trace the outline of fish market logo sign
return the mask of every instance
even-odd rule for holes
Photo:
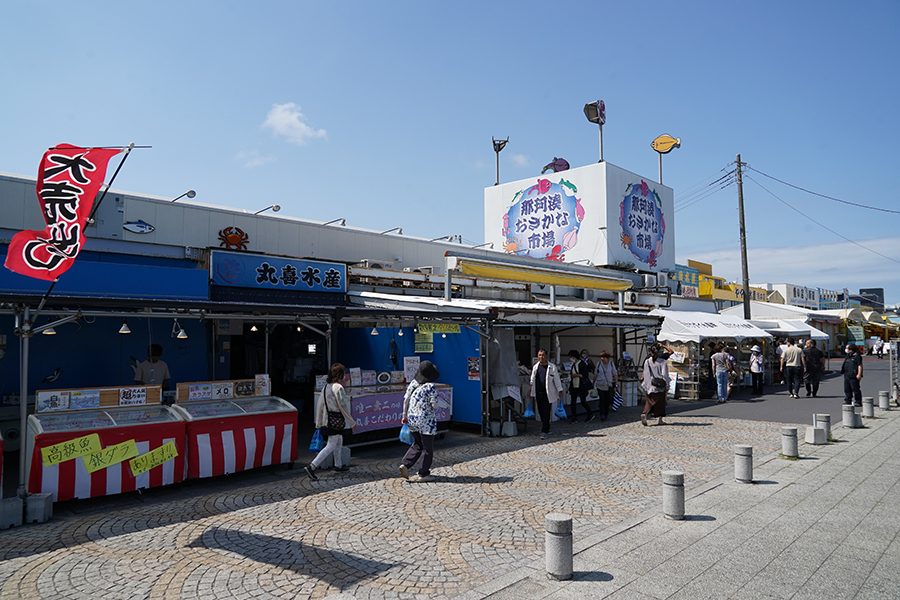
[[[577,245],[577,234],[585,214],[580,199],[575,196],[577,189],[573,184],[563,179],[558,183],[552,183],[546,179],[538,179],[534,186],[516,193],[511,206],[503,217],[502,234],[505,240],[503,249],[508,253],[563,262],[565,258],[564,253]]]
[[[651,190],[646,182],[642,181],[640,185],[629,184],[626,190],[624,198],[620,205],[620,225],[622,229],[621,238],[622,247],[627,249],[642,262],[654,268],[663,252],[663,243],[665,231],[665,224],[661,200],[655,190]]]

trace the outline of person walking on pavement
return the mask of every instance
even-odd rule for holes
[[[551,400],[561,400],[563,396],[563,389],[556,365],[548,362],[548,354],[546,349],[540,349],[538,353],[538,361],[533,367],[530,378],[530,395],[535,401],[542,425],[541,439],[547,439],[550,434]]]
[[[752,385],[752,393],[755,395],[762,395],[763,391],[764,369],[764,357],[759,346],[755,344],[751,349],[750,366]]]
[[[419,368],[413,380],[409,385],[404,396],[404,404],[401,422],[408,426],[414,438],[414,442],[404,456],[399,467],[402,478],[409,479],[409,468],[413,466],[422,458],[421,466],[415,481],[422,482],[433,481],[430,470],[433,461],[434,447],[434,439],[437,433],[437,422],[435,410],[439,403],[437,391],[433,383],[440,377],[440,373],[431,361],[420,362]]]
[[[883,359],[884,340],[879,336],[874,343],[873,351],[877,355],[879,359]]]
[[[729,374],[731,370],[731,357],[724,352],[724,344],[720,343],[716,345],[716,353],[712,355],[710,360],[714,370],[715,378],[717,385],[717,403],[724,403],[727,399],[728,391],[727,387]]]
[[[356,422],[352,417],[350,399],[345,393],[343,386],[340,382],[344,380],[345,368],[341,363],[333,363],[326,378],[326,386],[318,397],[315,412],[315,425],[327,439],[326,445],[304,470],[308,477],[313,481],[317,480],[316,471],[322,463],[329,455],[333,455],[335,471],[342,472],[348,471],[349,467],[342,465],[342,456],[343,436],[346,428],[356,428]]]
[[[642,425],[647,426],[647,416],[658,418],[657,425],[664,425],[663,419],[666,415],[666,397],[669,381],[668,362],[659,356],[659,348],[658,344],[652,344],[648,349],[649,357],[645,360],[641,380],[641,386],[646,395],[645,405],[641,415]]]
[[[803,350],[805,365],[805,378],[806,396],[817,397],[820,382],[824,369],[824,355],[822,351],[817,348],[815,340],[810,339],[806,341],[806,346]]]
[[[601,422],[605,421],[608,417],[609,408],[611,403],[613,394],[617,388],[618,375],[616,367],[611,360],[611,356],[609,352],[605,350],[598,355],[600,359],[596,366],[595,372],[594,385],[598,392],[599,403],[598,408]]]
[[[862,406],[862,400],[860,383],[863,376],[863,372],[862,357],[859,353],[858,347],[853,343],[847,343],[845,350],[847,355],[844,361],[841,369],[844,379],[844,389],[845,395],[844,404],[858,407]]]
[[[794,338],[787,338],[787,348],[782,352],[781,359],[781,366],[787,381],[789,394],[791,398],[799,398],[799,393],[801,382],[803,372],[805,368],[805,361],[803,353],[801,349],[794,345]]]
[[[569,386],[571,397],[571,411],[570,420],[573,424],[578,422],[576,413],[579,400],[586,414],[585,422],[591,422],[594,418],[593,412],[589,406],[587,399],[591,386],[590,378],[591,374],[588,364],[577,351],[573,349],[568,354],[572,360],[571,377]]]

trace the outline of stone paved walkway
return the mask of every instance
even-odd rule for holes
[[[661,505],[660,471],[677,469],[686,473],[686,489],[692,490],[733,470],[734,444],[752,444],[758,457],[780,449],[782,423],[671,415],[666,426],[641,427],[633,408],[607,424],[556,425],[555,436],[542,443],[534,432],[512,438],[488,438],[452,432],[453,443],[436,442],[435,482],[415,483],[398,478],[396,468],[404,447],[394,443],[358,453],[348,474],[322,472],[318,482],[308,481],[300,470],[273,469],[262,481],[248,480],[246,487],[225,490],[195,482],[186,493],[176,490],[146,495],[147,502],[135,502],[136,495],[123,496],[121,504],[105,498],[102,511],[58,510],[51,522],[0,531],[0,599],[123,598],[182,599],[205,598],[323,598],[342,591],[360,598],[436,598],[477,595],[475,591],[543,558],[544,515],[549,512],[571,513],[579,538],[586,538]]]

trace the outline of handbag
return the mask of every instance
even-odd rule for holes
[[[399,440],[411,446],[414,442],[414,437],[407,424],[402,425],[399,436]]]
[[[623,403],[623,398],[617,389],[616,389],[613,400],[612,405],[612,410],[616,411]]]
[[[346,422],[343,413],[339,411],[335,411],[327,410],[327,428],[334,433],[341,433],[346,426]],[[326,408],[328,410],[327,396],[326,391],[323,389],[323,395],[325,400]]]
[[[665,379],[657,377],[653,377],[651,380],[651,385],[655,388],[668,388],[668,383]]]
[[[309,447],[309,452],[318,452],[322,450],[325,446],[325,442],[320,430],[316,429],[311,440]]]

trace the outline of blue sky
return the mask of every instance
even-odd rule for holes
[[[172,198],[193,187],[200,202],[255,210],[277,202],[285,215],[324,221],[345,216],[348,224],[382,230],[402,226],[405,234],[427,238],[458,234],[473,245],[483,241],[483,190],[495,181],[491,136],[511,139],[500,159],[501,182],[533,177],[557,155],[576,167],[597,161],[597,130],[582,115],[583,104],[602,97],[607,107],[603,157],[613,164],[655,179],[658,157],[648,144],[663,132],[682,138],[682,147],[664,157],[663,183],[674,188],[676,256],[712,262],[717,276],[740,279],[736,186],[709,195],[696,193],[730,169],[738,152],[751,168],[744,186],[751,280],[832,288],[885,287],[888,304],[900,303],[900,215],[852,207],[783,186],[758,172],[840,200],[900,211],[900,186],[895,175],[900,125],[898,84],[900,4],[894,0],[864,2],[526,2],[102,2],[58,3],[37,0],[6,5],[0,51],[3,82],[0,97],[0,172],[34,175],[43,150],[61,141],[81,145],[152,144],[131,155],[113,187]]]

